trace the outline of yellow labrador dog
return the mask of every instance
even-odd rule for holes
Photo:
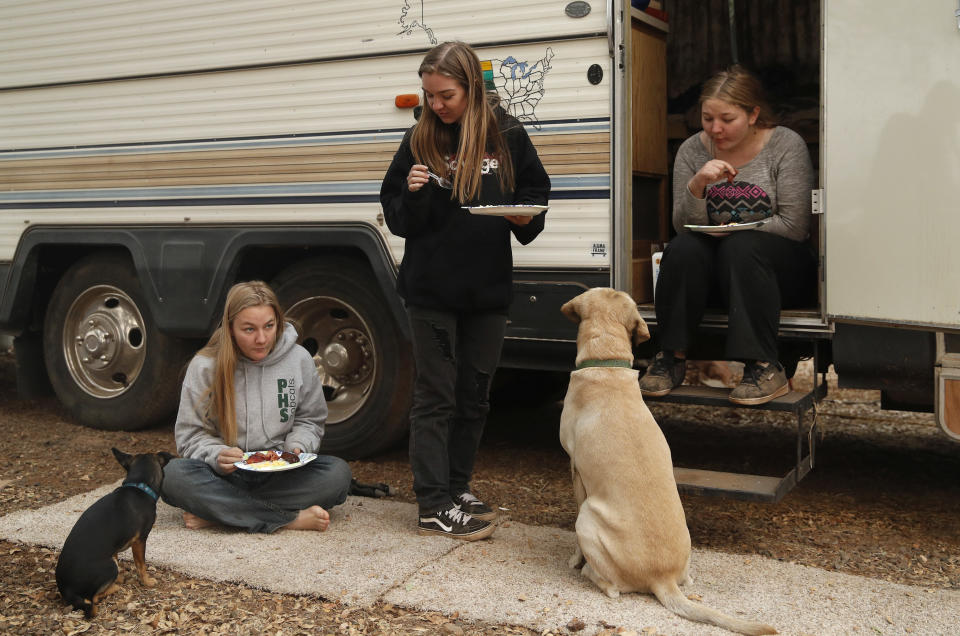
[[[573,488],[579,508],[575,528],[578,545],[568,564],[573,568],[582,567],[582,573],[613,599],[623,592],[653,593],[666,608],[689,620],[713,624],[737,632],[754,635],[778,633],[772,626],[732,617],[687,599],[677,585],[688,582],[691,542],[673,472],[671,453],[665,438],[641,396],[637,370],[632,369],[632,344],[649,339],[649,332],[631,296],[609,288],[594,288],[565,303],[560,310],[578,325],[576,370],[572,372],[561,416],[560,441],[571,459]]]

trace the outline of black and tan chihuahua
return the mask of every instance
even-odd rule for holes
[[[96,604],[105,596],[115,591],[120,580],[117,555],[130,546],[141,583],[147,587],[156,586],[156,580],[148,575],[145,562],[145,544],[156,518],[156,506],[163,478],[163,467],[176,456],[166,452],[131,455],[112,447],[113,455],[128,473],[122,485],[93,504],[78,519],[65,541],[56,568],[56,582],[62,597],[76,609],[83,609],[89,619],[97,614]]]

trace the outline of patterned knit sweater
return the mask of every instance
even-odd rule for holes
[[[725,180],[708,185],[703,199],[695,198],[687,187],[689,181],[705,163],[712,159],[710,151],[701,141],[699,132],[688,138],[679,148],[675,162],[673,184],[673,225],[678,232],[685,232],[685,224],[716,225],[731,222],[748,222],[770,217],[770,221],[757,228],[796,241],[802,241],[808,237],[811,211],[811,190],[814,186],[814,172],[805,142],[798,134],[787,128],[777,126],[766,144],[750,162],[738,168],[738,173],[732,183]]]

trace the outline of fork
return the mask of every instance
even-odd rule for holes
[[[428,176],[434,179],[439,187],[446,189],[452,189],[452,183],[448,180],[428,170]]]

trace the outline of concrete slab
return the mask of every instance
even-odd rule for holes
[[[453,539],[419,537],[413,529],[415,511],[410,504],[350,497],[346,503],[332,511],[330,529],[323,533],[291,531],[269,534],[252,534],[221,528],[188,530],[184,527],[180,511],[160,502],[156,522],[148,540],[146,554],[148,564],[167,567],[194,576],[215,580],[243,582],[255,587],[286,593],[312,594],[362,605],[374,603],[389,589],[460,544]],[[87,507],[120,484],[112,484],[39,510],[19,511],[0,518],[0,536],[6,539],[60,548],[76,520]],[[286,565],[266,571],[257,565],[269,562]],[[130,558],[128,550],[123,558]]]
[[[622,626],[633,631],[677,635],[729,635],[726,630],[690,622],[671,614],[650,595],[627,594],[611,600],[566,564],[573,551],[575,535],[569,531],[510,523],[500,528],[490,541],[465,544],[417,572],[404,587],[390,590],[385,599],[395,605],[448,612],[459,611],[462,617],[499,623],[521,624],[539,631],[560,628],[577,618],[585,624],[584,634],[601,631],[607,625]],[[683,590],[702,602],[731,615],[772,624],[783,634],[876,634],[880,633],[949,634],[960,633],[960,592],[919,588],[821,570],[759,557],[694,550],[691,571],[694,581]]]
[[[724,630],[685,621],[666,611],[652,596],[629,594],[611,600],[566,565],[576,539],[572,532],[505,521],[490,540],[468,543],[437,537],[419,537],[415,530],[415,505],[353,497],[333,511],[331,529],[325,533],[281,531],[272,535],[253,535],[225,529],[185,530],[179,511],[161,503],[147,549],[147,562],[206,579],[236,581],[279,592],[315,595],[356,605],[385,601],[404,607],[426,609],[492,623],[520,624],[539,631],[563,627],[576,617],[586,625],[581,634],[594,634],[609,625],[641,632],[648,628],[673,635],[726,635]],[[960,634],[960,591],[922,588],[826,571],[765,558],[695,550],[692,565],[693,582],[684,592],[723,612],[772,624],[785,634]],[[59,548],[80,513],[117,483],[39,510],[19,511],[0,518],[0,538]],[[290,565],[265,574],[256,566],[266,561]]]

